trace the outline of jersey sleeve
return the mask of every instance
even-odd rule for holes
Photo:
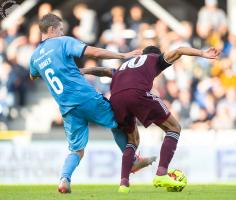
[[[38,71],[33,64],[33,61],[31,57],[30,62],[30,72],[31,76],[35,77],[39,77],[40,75]]]
[[[161,70],[162,71],[166,69],[168,67],[172,65],[172,63],[169,63],[165,60],[164,55],[165,54],[161,54],[158,58],[159,62],[158,63],[159,67]]]
[[[87,46],[86,44],[79,40],[75,39],[71,37],[66,37],[65,40],[65,52],[67,56],[77,57],[81,58],[82,57]]]

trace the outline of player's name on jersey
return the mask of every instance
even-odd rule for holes
[[[52,63],[50,56],[49,58],[45,59],[43,62],[39,63],[40,70],[41,69],[42,69]]]

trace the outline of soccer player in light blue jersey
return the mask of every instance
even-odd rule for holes
[[[121,150],[124,150],[127,143],[127,136],[119,130],[117,128],[117,124],[115,120],[114,115],[109,102],[91,86],[81,74],[74,61],[74,57],[82,58],[84,55],[97,58],[112,59],[125,59],[141,54],[140,50],[136,50],[128,53],[115,53],[99,48],[88,46],[84,43],[71,37],[64,36],[63,31],[62,19],[52,14],[46,14],[39,22],[39,27],[42,34],[42,41],[34,51],[30,61],[30,77],[33,80],[40,76],[45,82],[50,92],[58,104],[64,121],[64,127],[71,154],[69,154],[65,160],[58,189],[62,193],[71,193],[70,184],[72,174],[82,158],[84,154],[84,148],[86,147],[88,140],[88,122],[93,122],[108,128],[112,128],[114,137]],[[146,164],[151,163],[148,159]],[[138,165],[138,168],[142,168],[143,166]]]

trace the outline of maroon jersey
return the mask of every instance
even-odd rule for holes
[[[113,95],[124,90],[131,89],[137,89],[146,91],[150,91],[152,87],[154,78],[160,74],[164,69],[171,65],[164,60],[163,55],[162,53],[161,55],[155,54],[148,54],[144,55],[141,55],[137,57],[133,58],[122,64],[120,68],[115,72],[112,78],[111,89],[111,95]]]

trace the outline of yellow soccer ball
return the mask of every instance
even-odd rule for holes
[[[168,170],[168,175],[175,180],[185,183],[185,186],[181,187],[167,187],[167,191],[170,192],[181,192],[187,184],[187,178],[185,174],[180,170],[176,169],[172,169]]]

